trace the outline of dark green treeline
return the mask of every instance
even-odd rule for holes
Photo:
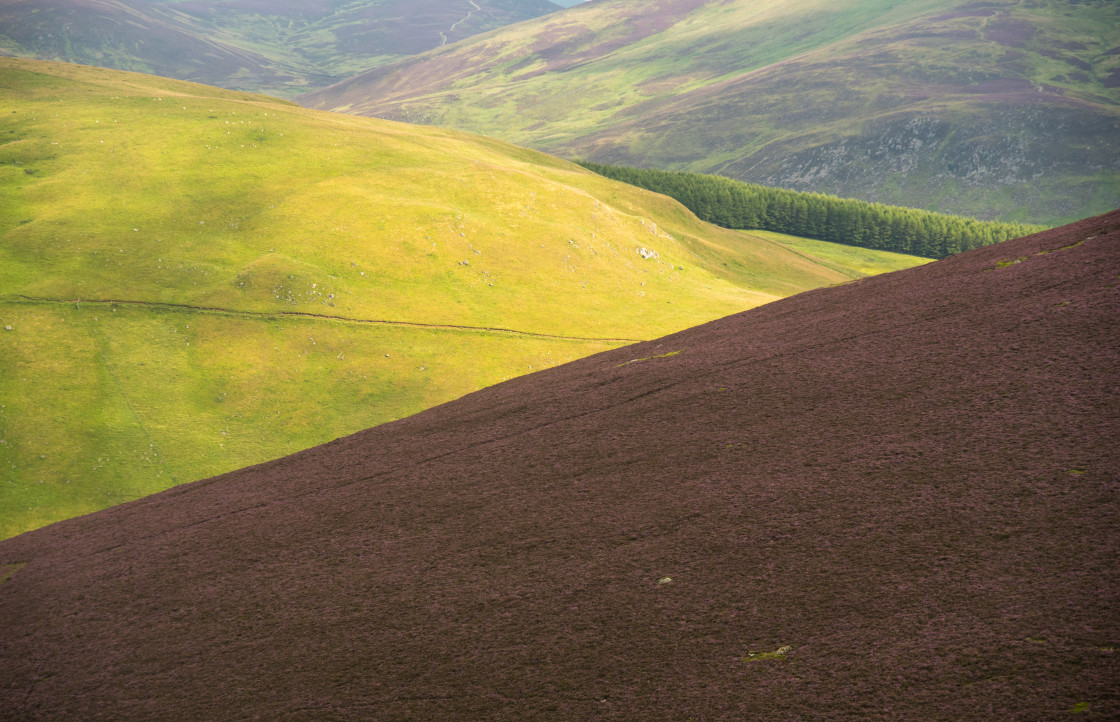
[[[604,165],[586,161],[576,161],[582,166],[598,174],[672,197],[688,208],[701,219],[726,228],[766,230],[832,242],[933,258],[942,258],[960,252],[1045,230],[1046,226],[986,221],[920,210],[750,184],[720,176]]]

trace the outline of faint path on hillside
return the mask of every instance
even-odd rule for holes
[[[439,34],[441,38],[440,46],[446,45],[448,41],[448,33],[452,33],[458,25],[470,19],[474,12],[481,11],[481,7],[473,0],[468,0],[473,9],[469,10],[466,16],[465,16],[451,25],[446,32],[447,33],[441,31]]]
[[[557,335],[497,327],[486,327],[373,319],[365,319],[334,315],[295,311],[254,311],[184,304],[112,299],[61,299],[16,295],[0,297],[0,303],[51,305],[73,305],[78,308],[84,305],[139,307],[173,311],[185,311],[261,319],[292,318],[305,318],[358,324],[469,332],[486,332],[525,337],[564,340],[621,343],[636,343],[646,339],[606,338]]]

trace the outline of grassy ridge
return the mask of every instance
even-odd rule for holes
[[[495,382],[639,339],[651,338],[806,289],[850,279],[848,266],[701,222],[679,204],[540,153],[460,133],[306,110],[285,101],[99,68],[0,59],[0,483],[0,535],[11,535],[40,524],[281,455],[426,408]]]

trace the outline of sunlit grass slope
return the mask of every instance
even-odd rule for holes
[[[284,454],[421,410],[492,383],[638,339],[652,338],[799,291],[895,267],[887,253],[862,266],[795,246],[795,242],[724,230],[702,223],[672,200],[602,178],[567,162],[485,138],[304,109],[284,101],[118,71],[2,58],[0,72],[0,536]]]
[[[885,253],[872,249],[832,243],[767,231],[749,231],[751,237],[773,242],[781,245],[848,276],[854,280],[866,276],[908,268],[930,262],[931,259],[903,254]]]

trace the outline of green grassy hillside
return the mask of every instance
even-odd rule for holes
[[[702,223],[673,200],[597,176],[557,158],[482,137],[303,109],[285,101],[118,71],[0,58],[0,536],[285,454],[421,410],[492,383],[636,340],[655,337],[809,288],[922,261],[881,254],[846,260],[788,239],[729,231]]]
[[[489,33],[369,72],[300,99],[310,106],[478,131],[559,154],[613,164],[718,173],[746,181],[978,217],[1052,225],[1106,211],[1120,203],[1120,146],[1115,141],[1120,115],[1120,4],[1101,0],[1073,3],[1062,0],[913,0],[760,0],[754,1],[616,0],[588,4]]]
[[[81,0],[0,0],[0,54],[78,63],[143,72],[242,90],[289,95],[320,87],[376,66],[518,21],[561,9],[548,0],[331,0],[325,3],[297,0],[133,0],[124,3]]]

